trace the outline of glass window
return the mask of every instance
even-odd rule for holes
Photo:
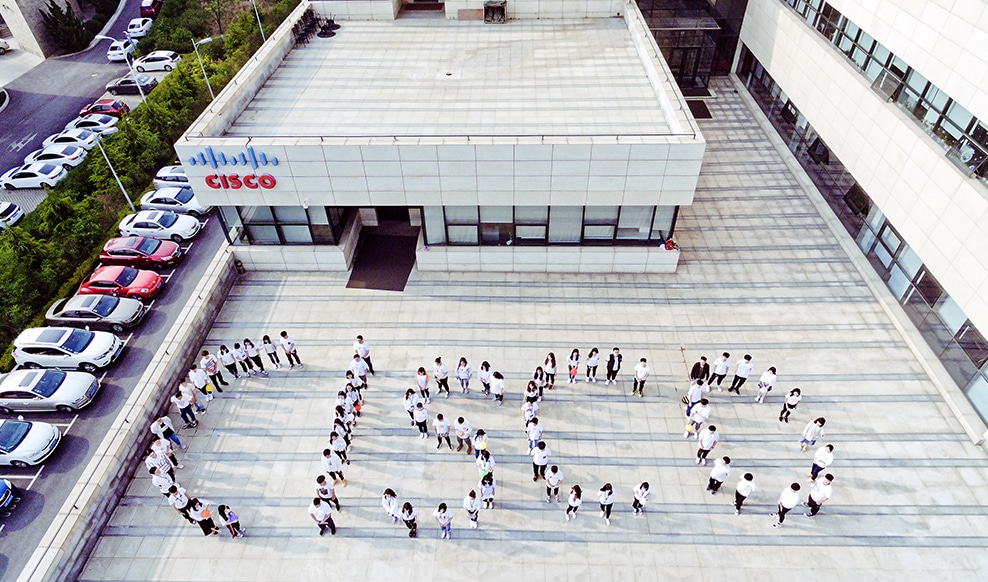
[[[480,222],[485,223],[512,223],[512,206],[488,206],[486,207],[480,207]]]
[[[925,301],[931,306],[936,304],[942,294],[942,288],[932,275],[924,267],[919,274],[914,282],[914,284]]]
[[[988,362],[988,342],[980,332],[972,325],[968,322],[956,336],[958,343],[968,356],[979,368]]]
[[[548,221],[548,216],[549,208],[545,206],[517,206],[514,209],[516,223],[523,224],[546,224]]]
[[[442,207],[434,206],[432,207],[424,207],[423,210],[424,217],[423,221],[425,226],[427,244],[445,244],[446,240],[444,216]]]
[[[247,224],[246,229],[247,235],[251,244],[256,244],[260,245],[267,244],[282,244],[276,228],[274,225],[269,225]]]
[[[554,206],[550,208],[549,227],[549,243],[579,243],[581,239],[582,227],[583,207],[572,207]]]
[[[537,226],[519,225],[515,227],[515,244],[545,244],[546,240],[546,226]]]
[[[966,131],[969,127],[973,118],[972,114],[954,100],[951,104],[946,113],[946,119],[953,123],[956,127],[962,131]]]
[[[280,223],[285,224],[307,224],[308,220],[305,208],[293,206],[273,206],[275,219]]]
[[[480,228],[481,234],[481,243],[487,245],[501,245],[506,243],[511,239],[512,225],[510,221],[507,223],[489,223],[481,224]]]
[[[988,423],[988,380],[983,376],[979,374],[972,379],[965,389],[965,394],[983,420]]]
[[[893,265],[889,272],[889,278],[886,283],[889,288],[897,300],[901,300],[905,293],[911,286],[910,279],[897,265]]]
[[[870,259],[875,270],[883,274],[887,268],[892,264],[892,256],[883,245],[879,244],[874,246],[871,253],[868,254],[868,258]]]
[[[947,295],[943,295],[937,304],[934,309],[941,320],[952,335],[956,334],[965,323],[967,318],[964,313],[952,298]]]
[[[650,206],[623,206],[621,210],[618,226],[617,236],[618,240],[648,240],[652,224],[654,207]]]
[[[978,369],[971,361],[956,341],[951,340],[940,355],[940,358],[944,366],[956,383],[960,386],[966,385],[971,379],[977,375]]]
[[[242,225],[239,214],[236,207],[230,206],[220,206],[219,209],[221,218],[228,229],[239,229]]]
[[[676,210],[676,206],[657,206],[652,225],[651,239],[663,241],[669,236],[672,230],[673,220]]]
[[[284,240],[285,244],[304,244],[311,245],[313,242],[311,234],[307,225],[283,225],[280,227]]]
[[[477,206],[444,206],[446,224],[477,224],[479,221]],[[452,235],[449,236],[452,240]]]
[[[609,242],[607,243],[613,242],[615,231],[615,225],[585,225],[583,234],[585,242],[604,241]]]
[[[464,225],[448,225],[448,230],[449,244],[476,245],[479,243],[478,234],[478,228],[475,224],[470,226]]]
[[[873,205],[869,211],[866,221],[870,229],[874,232],[879,232],[885,220],[885,216],[877,206]]]
[[[897,262],[911,281],[914,278],[919,269],[922,265],[922,261],[911,248],[907,244],[903,244],[895,261]]]
[[[881,238],[890,253],[894,254],[898,251],[901,241],[890,225],[886,224],[881,233]]]
[[[584,215],[584,224],[608,224],[613,225],[617,223],[619,211],[619,207],[615,206],[587,206]]]
[[[902,301],[903,308],[915,326],[919,327],[930,313],[931,307],[926,302],[915,286],[911,286],[907,291]]]
[[[274,217],[271,211],[271,208],[267,206],[253,206],[251,207],[239,207],[240,213],[245,224],[258,223],[274,223]]]
[[[862,229],[857,238],[857,243],[859,247],[866,255],[869,254],[877,238],[875,234],[869,229]]]

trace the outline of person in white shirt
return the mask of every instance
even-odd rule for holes
[[[695,432],[698,440],[701,434],[701,428],[703,423],[707,421],[711,413],[711,408],[709,402],[706,398],[701,398],[699,404],[693,407],[688,422],[687,429],[684,433],[684,438],[688,438],[691,432]]]
[[[220,362],[236,380],[241,377],[237,370],[236,360],[233,354],[226,345],[221,345],[218,350],[218,354]]]
[[[320,499],[328,504],[335,504],[337,511],[341,511],[341,505],[335,493],[334,483],[328,482],[324,475],[319,475],[316,479],[316,494]]]
[[[169,487],[168,503],[188,521],[192,524],[198,524],[190,515],[189,511],[192,507],[193,503],[191,498],[187,493],[186,489],[176,484],[174,484]]]
[[[609,519],[614,500],[613,489],[612,485],[609,483],[605,483],[598,492],[598,498],[600,506],[600,515],[605,521],[606,525],[610,525]]]
[[[686,417],[689,418],[693,408],[701,401],[706,390],[705,383],[702,379],[697,379],[691,384],[687,394]]]
[[[755,402],[759,403],[763,403],[765,397],[773,388],[777,378],[777,372],[775,367],[770,367],[760,376],[758,384],[758,394],[756,395]]]
[[[445,390],[445,398],[449,398],[450,392],[448,382],[448,371],[446,367],[441,361],[441,357],[437,357],[435,360],[434,371],[434,377],[437,383],[437,389],[439,394],[442,394]]]
[[[740,395],[740,388],[744,385],[753,369],[753,365],[751,364],[752,356],[749,354],[745,354],[742,360],[738,362],[731,386],[728,391],[729,393],[733,391]]]
[[[191,400],[196,412],[204,414],[206,413],[206,407],[197,397],[196,391],[193,385],[188,380],[188,378],[183,378],[180,382],[179,389],[183,395]]]
[[[324,470],[333,480],[334,485],[339,481],[344,487],[347,485],[342,469],[342,463],[338,455],[336,455],[332,449],[327,448],[323,450],[322,466]]]
[[[787,395],[784,400],[782,408],[780,412],[779,421],[782,422],[788,423],[791,412],[796,409],[801,399],[801,392],[798,387],[792,389]]]
[[[474,434],[472,438],[473,453],[476,459],[479,459],[481,452],[487,449],[488,444],[486,431],[483,429],[478,429]]]
[[[149,472],[152,476],[152,484],[167,498],[169,495],[169,490],[171,486],[176,485],[176,483],[173,478],[166,473],[162,472],[157,466],[149,468]]]
[[[479,501],[475,490],[471,490],[463,500],[463,508],[467,511],[470,522],[470,529],[477,529],[479,524],[480,501]]]
[[[543,368],[546,378],[546,387],[551,390],[554,388],[555,377],[556,373],[556,359],[553,352],[549,352],[546,357],[543,364]]]
[[[239,363],[243,371],[244,375],[248,377],[256,375],[252,361],[248,357],[246,350],[240,343],[234,343],[232,352],[235,362]]]
[[[465,394],[469,394],[469,386],[472,375],[472,369],[465,357],[460,357],[455,373],[461,387],[461,393]]]
[[[708,482],[707,489],[713,496],[717,493],[724,482],[730,474],[731,470],[731,459],[727,455],[715,461],[715,465],[711,471]]]
[[[574,349],[571,353],[567,361],[568,369],[568,383],[572,384],[576,382],[576,378],[581,360],[580,354],[578,349]]]
[[[174,474],[175,465],[173,461],[166,455],[158,452],[154,447],[148,449],[148,455],[145,459],[145,465],[149,470],[155,468],[159,469],[162,473],[166,474],[171,478],[174,483],[175,479],[175,472]]]
[[[419,401],[419,397],[415,393],[413,389],[410,388],[406,390],[403,401],[406,411],[410,418],[410,425],[415,426],[414,414],[415,406]]]
[[[369,344],[365,341],[362,335],[356,335],[356,342],[352,345],[356,355],[359,355],[366,364],[371,375],[376,375],[371,361]]]
[[[280,342],[288,360],[290,369],[294,367],[296,363],[300,369],[303,367],[298,355],[296,345],[294,339],[284,330],[280,332]],[[295,364],[292,363],[294,357]]]
[[[815,453],[809,476],[812,480],[816,480],[820,472],[830,466],[834,459],[833,450],[834,452],[834,446],[830,443],[819,448]]]
[[[472,425],[461,416],[457,418],[456,422],[454,424],[454,428],[458,442],[457,452],[461,451],[466,444],[468,451],[465,453],[469,455],[472,454],[473,450],[471,438],[473,430]]]
[[[359,378],[365,386],[367,383],[367,375],[369,368],[364,360],[358,354],[354,354],[349,366],[349,370],[353,372],[355,376]]]
[[[632,505],[635,515],[644,515],[648,498],[651,494],[649,482],[643,482],[633,489],[633,495],[634,499]]]
[[[184,468],[184,465],[179,462],[177,458],[170,442],[166,439],[158,438],[153,441],[150,446],[150,449],[158,455],[163,456],[168,458],[172,465],[179,469]]]
[[[814,446],[818,438],[824,436],[824,430],[823,428],[827,420],[821,416],[806,424],[803,431],[801,440],[799,441],[801,452],[806,452],[810,446]]]
[[[544,389],[546,385],[546,375],[542,367],[538,365],[533,374],[533,377],[529,384],[530,389],[534,385],[536,392],[534,398],[540,402],[544,394]],[[526,390],[526,398],[533,398],[531,395],[531,390]]]
[[[319,535],[322,536],[328,529],[331,533],[331,535],[335,535],[336,531],[336,527],[331,515],[332,509],[328,503],[323,503],[319,497],[315,497],[308,510],[309,514],[316,523],[319,529]]]
[[[280,359],[277,353],[277,348],[271,340],[269,335],[264,335],[262,338],[262,349],[267,354],[275,369],[280,369],[282,366],[280,362]]]
[[[597,369],[599,365],[600,357],[599,351],[597,347],[593,347],[587,355],[586,366],[586,382],[591,383],[596,383],[596,377]]]
[[[403,522],[409,530],[408,537],[413,538],[417,537],[417,524],[416,520],[417,514],[417,509],[409,502],[405,502],[402,507],[401,518]]]
[[[484,450],[476,460],[476,463],[478,467],[478,474],[481,479],[487,475],[493,474],[493,470],[496,464],[492,456],[489,451]]]
[[[806,504],[811,510],[803,515],[807,517],[813,517],[817,515],[823,503],[830,499],[832,492],[832,482],[834,478],[832,474],[826,473],[823,478],[814,482],[811,487]]]
[[[420,438],[425,439],[428,437],[428,422],[429,418],[427,409],[423,406],[422,402],[417,402],[413,411],[413,418],[420,433]]]
[[[633,390],[631,394],[633,397],[636,393],[641,399],[643,396],[643,389],[646,381],[651,372],[651,370],[647,363],[646,358],[641,358],[639,363],[635,366],[634,373],[634,379]]]
[[[545,476],[549,458],[551,451],[547,446],[545,442],[539,442],[538,444],[532,452],[533,466],[533,481],[537,481],[540,477],[544,478]]]
[[[496,489],[496,480],[491,472],[489,473],[480,480],[479,484],[481,499],[484,504],[484,509],[493,509]]]
[[[528,424],[526,431],[528,438],[528,451],[530,455],[541,440],[544,430],[544,428],[537,417],[532,417]]]
[[[437,450],[441,448],[444,438],[450,451],[452,448],[450,437],[450,430],[451,426],[448,420],[444,418],[443,414],[439,413],[433,423],[434,431],[437,438]]]
[[[217,359],[206,350],[202,350],[199,365],[202,369],[206,371],[215,388],[222,393],[223,391],[221,386],[225,386],[230,385],[223,378]]]
[[[174,427],[169,417],[167,415],[158,418],[152,422],[149,428],[151,432],[160,438],[168,439],[171,442],[183,450],[187,450],[187,446],[183,444],[175,432]]]
[[[263,366],[263,361],[260,355],[260,349],[255,346],[249,338],[244,338],[243,344],[246,354],[249,359],[258,369],[260,374],[262,374],[267,377],[268,375]]]
[[[578,485],[574,485],[570,491],[568,499],[568,505],[565,516],[567,521],[570,521],[570,515],[572,512],[573,519],[577,519],[577,513],[579,508],[582,503],[582,488]]]
[[[742,507],[744,502],[757,488],[754,483],[754,476],[750,473],[746,473],[736,486],[735,497],[735,510],[736,515],[740,515]]]
[[[478,379],[482,385],[482,394],[490,397],[491,393],[492,371],[489,362],[483,361],[478,371]]]
[[[724,352],[713,364],[713,369],[710,380],[710,384],[712,387],[715,381],[716,383],[718,391],[722,391],[722,382],[728,373],[730,366],[730,355],[728,352]]]
[[[436,518],[440,528],[442,539],[451,539],[451,522],[453,518],[452,513],[448,511],[448,506],[444,503],[440,503],[437,509],[433,512],[433,516]]]
[[[782,527],[786,515],[789,511],[800,503],[800,498],[799,493],[800,487],[799,483],[793,482],[783,491],[778,500],[778,510],[769,515],[774,517],[778,516],[778,522],[772,525],[776,528]]]
[[[424,400],[425,404],[429,404],[431,402],[429,385],[429,376],[424,367],[419,367],[416,374],[416,382],[419,392],[420,397]]]
[[[180,390],[169,399],[175,404],[179,411],[180,415],[184,422],[183,428],[196,427],[198,424],[195,416],[192,410],[192,398],[186,395]]]
[[[699,447],[696,456],[696,464],[705,466],[707,462],[707,456],[711,450],[715,447],[720,438],[715,425],[709,425],[707,431],[700,431],[698,439]]]
[[[399,518],[401,514],[397,500],[397,496],[396,492],[389,488],[386,488],[383,493],[382,498],[382,507],[392,519],[393,524],[397,524]]]
[[[563,479],[563,474],[556,465],[553,465],[545,475],[546,491],[546,502],[551,503],[554,497],[556,502],[559,502],[559,486]]]
[[[213,400],[212,392],[212,388],[209,382],[208,374],[193,363],[188,374],[189,379],[207,402]]]
[[[492,373],[491,388],[497,406],[503,406],[503,400],[505,381],[503,376],[499,371],[495,371]]]

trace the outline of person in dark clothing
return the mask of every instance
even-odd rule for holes
[[[612,383],[616,385],[616,380],[617,374],[620,368],[623,357],[620,353],[619,348],[615,347],[608,358],[606,368],[606,380],[605,385]]]
[[[698,380],[702,380],[706,383],[710,376],[710,367],[705,356],[701,356],[699,361],[696,362],[692,367],[689,378],[692,382]]]

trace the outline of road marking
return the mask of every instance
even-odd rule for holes
[[[19,141],[11,143],[7,148],[12,152],[17,152],[21,150],[27,146],[27,144],[34,140],[39,133],[35,132],[30,135],[23,138]]]
[[[4,528],[5,528],[5,524],[0,524],[0,532],[1,534]]]
[[[65,427],[63,431],[62,430],[63,436],[67,434],[78,418],[79,416],[77,413],[73,418],[68,424],[62,423],[49,423],[58,427]]]
[[[104,373],[98,378],[98,380],[102,386],[104,380],[108,373],[108,369],[107,371],[102,372]]]
[[[41,466],[38,471],[25,489],[29,491],[35,482],[41,474],[45,466],[46,465],[41,465]]]
[[[208,217],[204,222],[201,223],[201,229],[204,229],[210,220]]]
[[[125,347],[132,338],[133,338],[134,334],[134,332],[131,332],[127,337],[127,338],[122,341],[122,342]]]
[[[149,303],[147,305],[148,310],[150,310],[153,306],[156,301],[156,299],[154,299]]]
[[[42,465],[35,474],[19,475],[0,475],[0,479],[17,480],[23,480],[30,479],[30,483],[26,488],[28,491],[30,488],[41,473],[45,465]]]

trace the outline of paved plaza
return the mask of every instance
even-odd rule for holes
[[[339,580],[343,581],[506,580],[978,580],[988,571],[988,474],[984,450],[972,444],[873,290],[852,262],[741,94],[724,78],[713,84],[718,98],[706,101],[714,118],[700,122],[708,146],[694,205],[681,210],[676,231],[684,255],[674,275],[606,275],[413,272],[404,294],[345,288],[346,274],[253,272],[234,286],[205,343],[207,350],[286,329],[295,337],[305,369],[271,371],[271,377],[240,380],[212,404],[197,430],[180,433],[190,446],[177,480],[197,497],[236,508],[248,533],[244,539],[205,538],[166,504],[141,465],[94,551],[82,580]],[[420,440],[403,409],[402,396],[420,365],[429,369],[438,354],[452,370],[461,355],[475,368],[485,359],[507,377],[506,402],[500,409],[481,396],[476,379],[470,397],[433,398],[430,415],[462,416],[489,433],[498,484],[496,510],[481,510],[479,530],[470,530],[462,499],[478,482],[473,457],[435,449],[435,439]],[[340,385],[358,332],[368,338],[377,375],[372,377],[346,472],[348,486],[336,489],[344,510],[334,514],[339,533],[320,537],[307,512]],[[752,355],[755,370],[741,397],[712,392],[712,420],[724,439],[710,457],[731,456],[735,470],[718,496],[704,491],[710,469],[694,465],[695,442],[682,436],[687,367],[702,354],[712,360],[722,351]],[[578,520],[564,520],[565,503],[545,504],[543,483],[533,484],[520,407],[526,380],[549,351],[555,352],[562,373],[540,406],[552,459],[564,472],[563,493],[578,482],[586,492]],[[827,418],[825,441],[835,444],[834,496],[812,520],[794,510],[779,530],[768,515],[786,484],[801,481],[804,500],[812,452],[800,453],[797,442],[804,423],[820,415]],[[618,387],[597,383],[565,384],[565,359],[575,346],[585,355],[595,345],[605,353],[619,345],[625,358]],[[380,496],[387,486],[418,508],[420,537],[412,539],[381,510]],[[762,406],[753,403],[754,381],[769,365],[779,368],[777,387]],[[749,470],[759,487],[738,517],[732,507],[734,485]],[[610,527],[597,516],[596,492],[605,481],[614,484],[616,501]],[[645,356],[653,369],[642,399],[630,397],[632,367]],[[788,425],[777,421],[782,394],[797,385],[805,397]],[[452,540],[441,540],[431,511],[443,500],[454,513]],[[654,492],[644,518],[631,512],[632,488],[647,479]]]

